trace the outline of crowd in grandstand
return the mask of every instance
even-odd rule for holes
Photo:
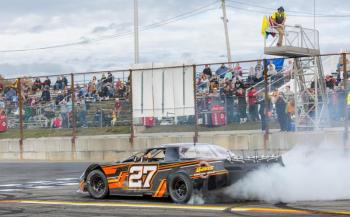
[[[65,76],[59,76],[54,83],[47,77],[44,79],[36,78],[32,81],[31,79],[21,79],[21,85],[23,104],[24,123],[44,122],[40,126],[59,128],[67,128],[72,126],[72,112],[73,106],[71,94],[73,89]],[[97,79],[95,75],[88,84],[78,84],[74,85],[75,101],[74,105],[76,110],[76,124],[80,127],[88,127],[88,122],[87,117],[90,104],[103,101],[113,101],[114,107],[110,109],[102,109],[98,107],[89,121],[93,126],[115,125],[122,106],[121,100],[125,100],[128,96],[128,83],[119,78],[115,79],[112,73],[108,72],[107,75],[102,74],[100,79]],[[18,116],[19,112],[18,84],[18,80],[7,83],[6,88],[1,88],[0,105],[1,110],[11,116],[11,114]],[[3,82],[0,86],[4,87]]]
[[[260,60],[257,62],[255,67],[251,66],[244,76],[243,70],[239,63],[233,66],[226,67],[223,63],[214,73],[209,65],[205,65],[205,67],[197,78],[198,100],[199,98],[198,106],[200,111],[210,111],[215,105],[222,104],[225,108],[228,123],[236,122],[243,123],[249,121],[253,122],[261,120],[262,124],[262,129],[266,128],[264,125],[267,118],[277,118],[281,131],[289,131],[293,130],[293,120],[295,116],[295,103],[294,94],[287,82],[291,79],[293,67],[293,61],[290,59],[285,67],[277,69],[272,60],[267,67],[267,73],[269,85],[269,97],[267,105],[264,99],[264,85],[263,66]],[[339,62],[336,73],[336,78],[329,74],[325,78],[325,84],[329,100],[329,110],[332,120],[338,121],[342,119],[343,109],[342,102],[345,97],[341,67],[343,63]],[[311,116],[315,112],[312,103],[316,100],[311,96],[308,100],[310,103]],[[308,91],[314,93],[316,88],[313,81]],[[266,113],[270,117],[264,117]]]
[[[264,93],[264,82],[263,65],[261,61],[244,69],[237,62],[234,66],[222,64],[214,72],[209,64],[196,77],[197,93],[197,106],[199,113],[205,115],[214,113],[218,111],[224,111],[226,118],[226,123],[244,123],[261,121],[263,130],[268,119],[275,118],[278,122],[282,131],[293,131],[293,121],[295,113],[294,93],[288,84],[292,76],[293,61],[289,60],[283,67],[274,64],[271,60],[267,67],[267,73],[269,85],[269,97],[266,104]],[[129,89],[129,82],[114,77],[111,72],[94,76],[87,82],[75,84],[74,88],[75,104],[75,122],[78,127],[88,127],[115,126],[122,110],[123,104],[128,97]],[[53,83],[50,78],[21,79],[21,84],[23,104],[24,123],[44,122],[40,127],[68,128],[72,126],[73,105],[71,96],[72,88],[66,76],[59,76]],[[329,109],[332,120],[342,120],[343,108],[340,103],[345,97],[342,69],[342,61],[339,61],[336,73],[325,77],[325,83],[329,100]],[[19,116],[18,103],[18,80],[10,82],[0,82],[0,111],[5,114]],[[108,109],[96,106],[96,103],[109,101],[112,106]],[[312,93],[316,90],[313,82],[308,91]],[[316,100],[310,97],[309,101]]]

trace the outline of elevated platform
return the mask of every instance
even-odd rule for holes
[[[284,30],[285,36],[283,37],[283,41],[282,46],[277,46],[278,38],[279,38],[278,31],[271,27],[268,31],[276,34],[276,37],[269,37],[265,38],[264,43],[264,53],[267,55],[273,55],[278,56],[289,57],[293,58],[314,56],[320,54],[319,43],[319,34],[317,30],[304,28],[299,25],[291,26],[286,25]]]
[[[264,49],[264,53],[268,55],[282,56],[287,57],[293,58],[302,57],[313,56],[321,54],[319,49],[312,49],[300,47],[288,46],[283,46],[279,47],[275,46],[276,47],[265,47]]]

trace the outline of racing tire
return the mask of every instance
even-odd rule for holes
[[[168,190],[171,198],[175,203],[182,203],[180,204],[186,203],[189,201],[192,195],[193,189],[193,184],[191,179],[186,175],[182,173],[176,173],[175,175],[170,178]]]
[[[98,170],[92,170],[88,175],[86,180],[87,182],[87,189],[91,197],[95,198],[96,199],[101,199],[106,198],[109,194],[108,182],[106,177],[104,173],[102,171]]]

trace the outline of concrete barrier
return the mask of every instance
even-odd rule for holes
[[[70,161],[68,160],[91,161],[114,161],[128,156],[133,152],[139,151],[162,144],[173,143],[181,143],[192,142],[194,133],[190,132],[183,133],[169,133],[139,134],[135,137],[133,146],[129,142],[129,134],[120,135],[88,136],[77,137],[75,145],[72,145],[70,137],[33,138],[24,139],[23,152],[21,154],[18,139],[4,139],[0,140],[0,160],[16,160],[20,159],[27,160]],[[300,132],[291,132],[287,133],[274,131],[270,134],[269,141],[267,148],[272,151],[284,152],[299,144],[309,144],[311,145],[323,143],[331,143],[335,145],[343,145],[343,130],[322,130],[324,131]],[[218,132],[201,132],[198,139],[200,143],[208,143],[217,144],[234,151],[241,150],[249,151],[260,150],[264,149],[264,134],[260,131],[237,131],[233,132],[223,131]]]

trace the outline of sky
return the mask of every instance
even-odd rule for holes
[[[126,0],[0,0],[0,73],[6,77],[43,75],[129,68],[134,63],[133,13],[133,0]],[[139,0],[140,56],[140,62],[144,63],[157,62],[166,63],[181,62],[206,63],[227,61],[226,50],[221,4],[219,0]],[[314,0],[226,0],[230,43],[233,61],[263,58],[263,38],[260,33],[262,19],[263,15],[270,15],[274,9],[283,5],[288,15],[287,25],[301,24],[305,28],[314,28]],[[321,53],[332,53],[350,49],[350,0],[316,0],[316,15],[315,24],[320,33],[320,43]],[[7,52],[15,50],[28,50],[19,52]],[[34,49],[52,47],[49,49]]]

